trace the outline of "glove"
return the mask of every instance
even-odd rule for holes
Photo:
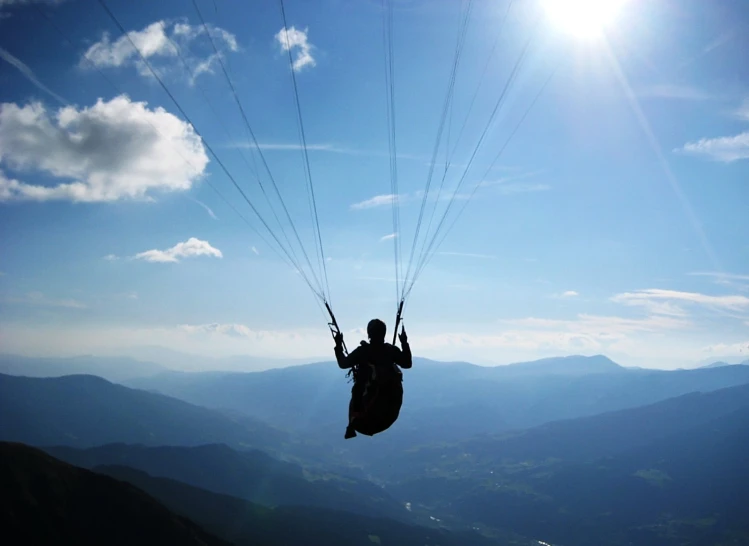
[[[406,333],[405,328],[402,328],[402,330],[400,334],[399,335],[399,339],[401,343],[402,344],[407,344],[408,342],[408,337]]]

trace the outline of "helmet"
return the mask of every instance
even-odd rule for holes
[[[382,321],[378,319],[373,319],[368,323],[367,328],[367,333],[370,340],[375,341],[384,341],[386,334],[386,324]]]

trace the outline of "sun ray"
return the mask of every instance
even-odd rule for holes
[[[714,268],[720,272],[724,271],[690,202],[682,190],[678,180],[669,163],[631,86],[615,54],[607,40],[603,40],[604,44],[603,50],[627,98],[631,108],[651,148],[658,159],[662,170],[683,209],[685,215],[691,224],[703,250]]]

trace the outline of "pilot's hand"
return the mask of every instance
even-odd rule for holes
[[[408,337],[406,333],[405,328],[403,327],[401,332],[399,335],[399,339],[402,345],[408,343]]]
[[[342,347],[343,341],[343,333],[339,331],[335,335],[334,333],[334,338],[336,345],[337,348]]]

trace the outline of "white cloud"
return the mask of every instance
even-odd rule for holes
[[[391,233],[380,238],[380,242],[382,242],[394,239],[399,235],[396,233]]]
[[[63,104],[67,104],[66,100],[41,83],[30,68],[16,57],[11,54],[0,46],[0,58],[1,58],[21,72],[23,76],[27,78],[31,83]]]
[[[676,303],[697,305],[705,307],[730,311],[741,311],[749,308],[749,297],[738,295],[714,296],[698,293],[658,289],[647,289],[638,291],[619,294],[612,297],[611,301],[627,305],[647,308],[652,314],[678,316],[685,316],[686,312]]]
[[[575,291],[571,290],[570,290],[563,292],[561,295],[562,298],[566,298],[575,297],[579,296],[579,293]]]
[[[109,254],[104,257],[104,260],[109,261],[115,261],[119,260],[119,257],[117,255],[113,254]]]
[[[700,156],[704,156],[710,159],[721,161],[726,163],[749,158],[749,131],[745,131],[735,136],[712,138],[703,138],[698,141],[685,144],[683,148],[676,149],[675,151]]]
[[[149,109],[145,102],[133,102],[123,94],[107,102],[100,99],[93,106],[81,109],[71,106],[61,108],[51,116],[41,103],[35,102],[22,107],[14,103],[0,104],[0,167],[5,164],[19,171],[36,171],[65,181],[52,185],[30,184],[6,177],[0,171],[0,201],[17,200],[95,202],[112,201],[127,198],[147,198],[151,192],[188,190],[203,173],[209,162],[203,144],[190,125],[161,108]]]
[[[214,26],[208,23],[204,26],[202,25],[192,26],[186,23],[176,23],[173,28],[173,35],[184,39],[188,41],[192,41],[199,37],[204,35],[207,27],[210,36],[219,47],[222,43],[232,51],[239,51],[239,46],[235,36],[231,33],[219,27]]]
[[[213,256],[219,258],[223,257],[221,251],[211,246],[208,242],[193,237],[184,242],[181,242],[170,248],[165,250],[160,250],[154,249],[139,253],[134,258],[150,262],[163,263],[172,263],[179,262],[181,258],[204,256]]]
[[[107,32],[103,35],[100,41],[95,43],[84,53],[83,58],[99,68],[110,67],[119,67],[139,57],[138,53],[131,43],[137,48],[146,59],[156,56],[176,56],[178,51],[171,45],[165,32],[166,25],[164,21],[157,21],[149,25],[140,31],[129,31],[127,36],[122,36],[112,43]]]
[[[307,66],[313,67],[317,64],[311,53],[311,45],[308,40],[308,30],[298,30],[293,26],[289,28],[282,28],[274,37],[279,44],[282,51],[286,52],[296,47],[299,49],[293,62],[293,70],[298,71]]]
[[[383,195],[379,195],[363,201],[356,203],[352,204],[350,207],[351,210],[359,210],[373,208],[392,204],[395,196],[392,194],[387,194]]]
[[[260,253],[256,247],[254,246],[252,246],[251,249],[254,254],[259,255]]]
[[[180,54],[191,69],[188,80],[192,85],[200,74],[213,73],[213,65],[219,59],[209,44],[204,25],[192,26],[186,23],[176,23],[171,25],[162,20],[150,24],[140,31],[129,31],[127,36],[122,36],[111,43],[108,33],[104,33],[99,41],[91,46],[83,55],[80,63],[81,67],[90,64],[98,68],[111,68],[127,66],[135,66],[141,75],[151,77],[150,71],[141,59],[138,52],[151,63],[159,61],[158,65],[152,65],[155,70],[166,70],[176,63],[182,71],[182,62],[177,60]],[[207,24],[207,28],[210,35],[220,52],[227,51],[237,52],[239,48],[236,37],[224,29]],[[200,53],[192,53],[199,48]]]
[[[697,88],[688,85],[666,84],[654,85],[642,88],[637,94],[641,97],[648,98],[659,98],[681,100],[701,101],[713,98],[711,95]]]

